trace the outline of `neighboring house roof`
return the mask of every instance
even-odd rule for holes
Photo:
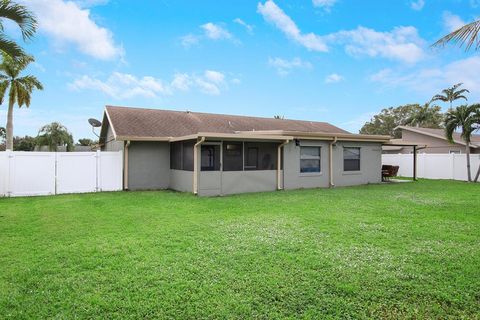
[[[444,129],[437,129],[417,127],[402,126],[398,126],[396,129],[406,130],[417,133],[436,138],[442,139],[447,141]],[[475,135],[475,134],[471,136],[471,147],[476,148],[480,147],[480,135]],[[466,145],[461,136],[460,133],[454,133],[453,136],[455,144]]]
[[[234,133],[241,131],[276,130],[284,130],[310,132],[347,133],[348,132],[328,123],[322,122],[318,122],[255,117],[180,111],[119,107],[107,106],[106,111],[111,124],[114,128],[116,135],[121,136],[154,137],[177,137],[189,135],[201,132]]]

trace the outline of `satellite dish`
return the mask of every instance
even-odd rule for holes
[[[89,118],[91,119],[88,119],[89,124],[93,127],[95,128],[96,127],[101,127],[102,125],[102,123],[98,120],[93,118]]]

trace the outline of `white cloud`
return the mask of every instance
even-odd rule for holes
[[[324,9],[325,11],[330,12],[331,8],[334,6],[337,1],[338,0],[312,0],[312,2],[315,7],[319,7]]]
[[[480,56],[474,56],[469,58],[457,60],[440,67],[428,68],[424,68],[411,72],[403,72],[400,70],[384,69],[370,76],[371,81],[383,84],[387,88],[393,88],[404,87],[408,89],[423,93],[427,93],[432,96],[443,89],[451,86],[456,83],[464,83],[464,87],[471,91],[471,96],[478,98],[480,90],[480,83],[478,80],[478,75],[480,72]]]
[[[425,1],[423,0],[417,0],[415,1],[411,1],[410,5],[411,9],[418,11],[421,11],[423,8],[425,4]]]
[[[92,7],[96,6],[105,5],[110,1],[108,0],[75,0],[74,2],[78,4],[80,7],[85,8]]]
[[[311,51],[323,52],[327,52],[328,48],[323,39],[319,36],[313,33],[308,33],[306,34],[302,33],[293,20],[279,7],[271,0],[267,0],[264,4],[258,2],[257,10],[263,17],[267,21],[273,24],[285,34],[289,38]]]
[[[244,27],[246,27],[245,28],[249,34],[253,34],[253,28],[255,28],[251,25],[246,23],[246,22],[239,18],[237,18],[232,21]]]
[[[172,88],[177,89],[183,91],[187,91],[190,89],[191,85],[191,80],[189,75],[185,73],[178,73],[174,75],[174,78],[171,83]]]
[[[213,40],[229,39],[233,38],[230,32],[221,26],[217,24],[211,23],[213,22],[209,22],[207,23],[201,26],[201,27],[204,31],[206,37]]]
[[[445,11],[443,14],[443,22],[445,29],[449,32],[455,31],[467,23],[463,20],[457,15],[452,14],[451,12]]]
[[[198,36],[192,34],[188,34],[186,35],[181,37],[180,40],[182,46],[186,48],[190,48],[190,47],[198,44],[200,39],[199,38]]]
[[[138,78],[129,74],[115,72],[105,81],[104,81],[85,75],[77,79],[69,85],[71,89],[78,90],[82,90],[87,89],[100,91],[113,98],[118,99],[125,99],[132,98],[137,96],[150,98],[155,97],[159,94],[170,94],[170,90],[161,80],[148,76]]]
[[[348,31],[340,31],[328,36],[329,40],[339,43],[345,44],[345,51],[349,54],[355,56],[360,56],[365,55],[371,57],[381,57],[408,63],[416,63],[425,57],[424,48],[424,40],[418,34],[417,29],[411,26],[403,27],[395,27],[391,32],[381,32],[360,26],[356,29]]]
[[[268,63],[271,67],[274,67],[279,75],[284,76],[288,75],[293,69],[308,69],[312,68],[312,64],[297,57],[293,58],[292,60],[288,60],[277,57],[275,58],[269,58]]]
[[[136,97],[153,98],[160,96],[170,95],[175,93],[175,91],[181,91],[186,92],[193,88],[210,95],[217,95],[221,94],[222,89],[227,87],[224,73],[217,71],[211,70],[207,70],[201,75],[182,73],[178,73],[174,75],[173,79],[170,83],[151,76],[137,77],[133,75],[124,73],[114,72],[105,80],[101,80],[97,78],[86,75],[84,75],[74,80],[69,86],[73,90],[77,91],[88,90],[92,90],[99,91],[114,99],[127,99]]]
[[[418,34],[417,29],[411,26],[405,26],[395,27],[392,31],[386,32],[381,32],[368,28],[360,26],[356,29],[337,32],[323,36],[318,35],[313,33],[303,34],[292,19],[280,8],[271,0],[267,0],[264,4],[258,3],[258,12],[263,16],[265,20],[273,24],[284,33],[287,37],[300,44],[309,50],[321,52],[327,52],[328,48],[327,44],[336,45],[343,45],[347,53],[354,56],[358,56],[365,55],[371,57],[381,57],[408,63],[415,63],[422,59],[425,55],[424,50],[425,41]]]
[[[344,80],[344,79],[341,75],[334,73],[329,75],[325,78],[325,83],[337,83]]]
[[[238,44],[239,42],[228,30],[219,24],[211,23],[213,22],[209,22],[199,26],[203,30],[202,34],[195,34],[191,33],[180,37],[180,44],[187,49],[191,47],[199,44],[201,40],[207,39],[216,41],[221,40],[229,40],[234,43]]]
[[[39,30],[50,36],[59,44],[74,44],[83,53],[98,59],[107,60],[122,57],[123,53],[123,49],[114,42],[112,33],[107,29],[96,24],[91,17],[89,9],[82,9],[77,3],[68,1],[56,0],[30,0],[27,4],[37,15],[39,22]]]
[[[211,82],[218,84],[224,83],[225,79],[225,77],[223,73],[216,71],[210,70],[206,70],[204,73],[204,77]]]

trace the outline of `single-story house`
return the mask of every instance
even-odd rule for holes
[[[453,144],[448,141],[445,135],[444,129],[438,129],[404,126],[399,126],[395,129],[401,131],[401,139],[392,139],[392,143],[398,144],[398,146],[384,146],[383,150],[385,154],[405,154],[412,153],[412,148],[407,146],[400,146],[402,143],[422,145],[421,152],[431,154],[461,154],[465,153],[465,143],[458,132],[453,134],[454,142]],[[470,153],[480,153],[480,135],[473,134],[471,140]]]
[[[203,113],[193,112],[106,106],[99,140],[103,151],[124,151],[124,188],[133,190],[146,189],[172,189],[206,196],[288,189],[346,186],[381,182],[381,164],[382,144],[389,142],[390,136],[352,134],[328,123],[318,122]]]

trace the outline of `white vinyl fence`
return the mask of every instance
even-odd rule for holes
[[[440,179],[467,180],[466,158],[466,154],[417,154],[417,177],[419,178]],[[398,176],[413,177],[413,154],[382,154],[382,164],[389,165],[398,165],[399,169]],[[474,178],[480,164],[480,154],[473,154],[470,156],[471,162],[471,169],[472,179]]]
[[[122,152],[20,152],[0,152],[0,196],[24,196],[45,195],[122,190],[123,168]]]

